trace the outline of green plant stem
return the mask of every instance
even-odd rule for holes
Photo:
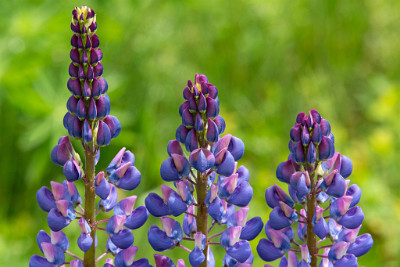
[[[92,143],[86,146],[85,147],[85,218],[88,223],[91,227],[91,232],[90,234],[93,240],[93,244],[88,251],[84,253],[84,267],[96,267],[95,259],[96,261],[95,252],[95,239],[96,227],[95,229],[96,221],[95,188],[95,159],[97,151],[96,151],[95,147]]]
[[[207,207],[205,201],[206,196],[208,188],[207,187],[208,175],[204,174],[204,175],[197,171],[197,180],[196,184],[197,200],[198,205],[197,210],[197,215],[196,219],[197,227],[197,231],[202,233],[206,236],[206,240],[208,240],[208,214]],[[201,148],[207,148],[208,144],[207,144],[205,136],[206,130],[204,130],[198,137],[199,144]],[[205,256],[205,260],[199,267],[207,267],[208,249],[208,243],[206,242],[205,248],[203,252]]]
[[[316,235],[313,231],[312,219],[313,219],[315,211],[316,205],[316,192],[315,188],[316,186],[315,171],[313,167],[312,166],[308,169],[311,185],[311,189],[310,193],[307,197],[307,244],[311,258],[311,267],[317,267],[317,248]]]

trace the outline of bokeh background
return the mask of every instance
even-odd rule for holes
[[[40,254],[35,238],[39,229],[46,229],[46,215],[36,204],[35,192],[43,185],[49,186],[50,180],[62,181],[62,169],[51,162],[50,152],[60,136],[67,134],[61,123],[69,93],[66,87],[68,76],[71,10],[85,3],[97,12],[98,32],[104,57],[104,76],[108,82],[113,114],[119,118],[123,128],[120,136],[103,150],[98,170],[105,168],[116,152],[124,145],[136,154],[136,165],[142,173],[142,183],[136,191],[139,205],[150,191],[158,191],[162,182],[158,172],[161,162],[167,158],[166,147],[168,141],[174,138],[176,128],[180,123],[178,109],[183,100],[182,91],[188,79],[193,79],[196,72],[206,74],[211,82],[218,87],[222,114],[227,124],[227,131],[242,139],[247,147],[241,163],[249,167],[254,194],[249,215],[260,215],[266,222],[270,209],[264,201],[265,188],[279,182],[275,178],[276,166],[288,156],[289,131],[294,123],[297,113],[314,108],[330,121],[336,140],[336,149],[353,159],[354,170],[350,180],[362,187],[363,195],[360,205],[366,215],[361,232],[371,232],[375,242],[371,252],[359,259],[360,266],[400,266],[400,181],[399,177],[400,147],[400,41],[399,36],[400,2],[395,0],[336,1],[288,0],[165,1],[159,0],[133,1],[93,1],[10,0],[1,2],[0,19],[0,260],[9,267],[27,266],[31,254]],[[134,230],[135,244],[140,246],[139,257],[150,257],[153,252],[147,241],[147,229],[154,223],[160,224],[159,220],[150,219],[141,230]],[[176,258],[181,257],[187,260],[187,252],[176,249],[165,254]],[[254,250],[258,242],[254,240],[252,244],[255,257],[254,266],[264,266]],[[72,251],[78,252],[75,239],[71,237]],[[217,263],[222,260],[223,252],[216,250]],[[70,233],[78,231],[76,226],[71,226]]]

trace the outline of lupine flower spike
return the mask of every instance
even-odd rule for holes
[[[267,205],[273,209],[265,226],[265,232],[268,239],[261,239],[257,247],[258,254],[265,261],[272,261],[281,258],[280,266],[309,266],[316,267],[319,260],[319,266],[349,267],[358,266],[357,258],[368,252],[374,243],[370,234],[365,234],[358,236],[364,217],[361,207],[356,206],[361,198],[361,189],[355,184],[349,186],[350,181],[345,179],[352,174],[352,162],[348,157],[335,152],[334,139],[329,122],[325,119],[315,110],[311,110],[308,115],[301,113],[297,116],[295,126],[291,129],[289,147],[290,152],[289,159],[279,164],[276,173],[277,178],[288,185],[288,194],[277,185],[267,188],[265,195]],[[299,240],[295,241],[295,232]],[[293,228],[297,222],[297,229]]]
[[[145,259],[134,260],[137,249],[133,244],[134,238],[131,230],[141,227],[148,218],[148,210],[143,206],[135,208],[136,196],[131,196],[117,202],[117,188],[130,191],[134,189],[140,184],[141,174],[134,165],[135,159],[133,153],[123,148],[111,162],[105,171],[100,171],[96,176],[95,168],[100,156],[100,148],[109,144],[111,140],[119,135],[121,127],[117,118],[110,115],[110,100],[106,93],[108,88],[107,82],[103,77],[102,52],[99,47],[99,39],[96,33],[97,27],[96,16],[93,10],[85,6],[73,10],[71,27],[73,34],[71,41],[72,48],[70,53],[71,63],[69,67],[70,78],[67,85],[71,95],[67,102],[67,112],[64,118],[63,123],[69,135],[60,138],[58,143],[51,152],[51,159],[56,165],[63,166],[63,173],[66,179],[61,183],[51,181],[51,189],[43,187],[38,190],[36,197],[40,208],[48,213],[47,220],[52,236],[41,230],[37,237],[37,242],[44,257],[33,255],[29,263],[29,267],[50,266],[63,266],[68,263],[73,267],[90,267],[95,266],[97,261],[108,254],[115,255],[115,267],[136,266],[150,266]],[[62,230],[76,220],[82,233],[75,239],[84,256],[80,257],[69,251],[69,241]],[[95,251],[98,230],[103,230],[108,236],[107,244],[103,245],[105,253],[96,258]],[[78,139],[81,143],[85,153],[84,158],[85,165],[71,143],[70,137]],[[97,215],[102,211],[108,212],[114,210],[114,214],[110,219],[97,220]],[[84,199],[80,196],[75,183],[84,183],[85,190]],[[112,259],[108,259],[105,266],[113,266]],[[102,223],[106,227],[100,227]],[[71,260],[65,259],[70,256]]]
[[[262,229],[263,225],[260,216],[247,220],[249,208],[247,207],[253,195],[253,190],[249,183],[249,170],[244,166],[237,167],[237,162],[244,154],[244,144],[240,139],[229,134],[222,136],[225,129],[225,121],[219,114],[219,105],[218,92],[215,86],[208,82],[206,76],[196,74],[194,82],[189,80],[187,85],[183,91],[184,102],[180,107],[179,111],[182,121],[176,132],[176,139],[169,141],[167,148],[168,158],[162,163],[160,171],[161,177],[165,182],[173,182],[173,186],[161,185],[162,194],[149,193],[145,201],[146,207],[152,216],[161,217],[162,228],[153,225],[148,232],[148,240],[153,249],[160,252],[177,247],[181,248],[189,252],[188,262],[192,266],[216,266],[211,246],[216,245],[224,247],[226,254],[222,264],[226,266],[250,266],[254,258],[248,241],[254,239]],[[174,262],[165,256],[155,254],[156,267],[176,266]],[[219,233],[212,233],[214,225],[224,225],[227,229]],[[170,216],[177,217],[184,214],[182,225]],[[188,248],[182,245],[183,241],[195,243]],[[184,260],[178,260],[177,266],[185,266]],[[214,239],[220,236],[219,241]]]

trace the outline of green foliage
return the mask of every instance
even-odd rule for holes
[[[149,192],[160,188],[159,166],[167,156],[166,143],[175,136],[175,130],[179,123],[178,107],[183,100],[182,92],[187,79],[193,79],[196,72],[206,74],[211,82],[218,87],[221,104],[221,115],[226,119],[227,131],[242,139],[246,146],[243,162],[249,168],[254,192],[250,216],[260,215],[265,223],[270,210],[264,199],[265,189],[276,182],[275,167],[288,156],[289,131],[297,113],[314,108],[330,121],[336,140],[336,149],[353,159],[354,171],[350,179],[364,190],[360,205],[366,217],[362,230],[373,235],[375,245],[367,255],[359,259],[360,266],[399,266],[400,262],[400,181],[399,177],[400,147],[400,90],[399,73],[400,43],[398,33],[400,1],[292,1],[284,0],[210,1],[163,1],[159,0],[137,1],[90,1],[84,3],[96,11],[104,66],[104,76],[109,83],[112,113],[121,120],[122,134],[102,151],[100,168],[105,167],[122,145],[135,152],[138,168],[142,173],[142,183],[136,191],[141,203]],[[43,185],[49,186],[50,180],[62,181],[62,170],[51,163],[50,152],[60,136],[67,134],[61,120],[66,111],[69,52],[71,10],[77,5],[83,5],[82,1],[23,0],[2,2],[0,12],[0,152],[0,259],[10,267],[27,265],[30,255],[39,253],[35,239],[39,229],[46,228],[46,215],[36,204],[35,193]],[[140,256],[150,257],[152,251],[147,241],[147,230],[155,220],[149,220],[143,228],[134,232]],[[177,249],[165,255],[187,259],[187,253]],[[76,240],[71,239],[72,251],[77,252]],[[256,256],[254,266],[263,266],[261,260]],[[222,253],[215,253],[217,263],[222,260]],[[254,254],[256,243],[256,239],[252,244]]]

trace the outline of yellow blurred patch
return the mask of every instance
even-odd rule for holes
[[[393,133],[388,129],[382,128],[378,128],[380,129],[377,129],[373,132],[372,133],[369,138],[370,147],[371,147],[373,151],[381,155],[386,154],[390,151],[393,151],[392,147],[394,140]]]

